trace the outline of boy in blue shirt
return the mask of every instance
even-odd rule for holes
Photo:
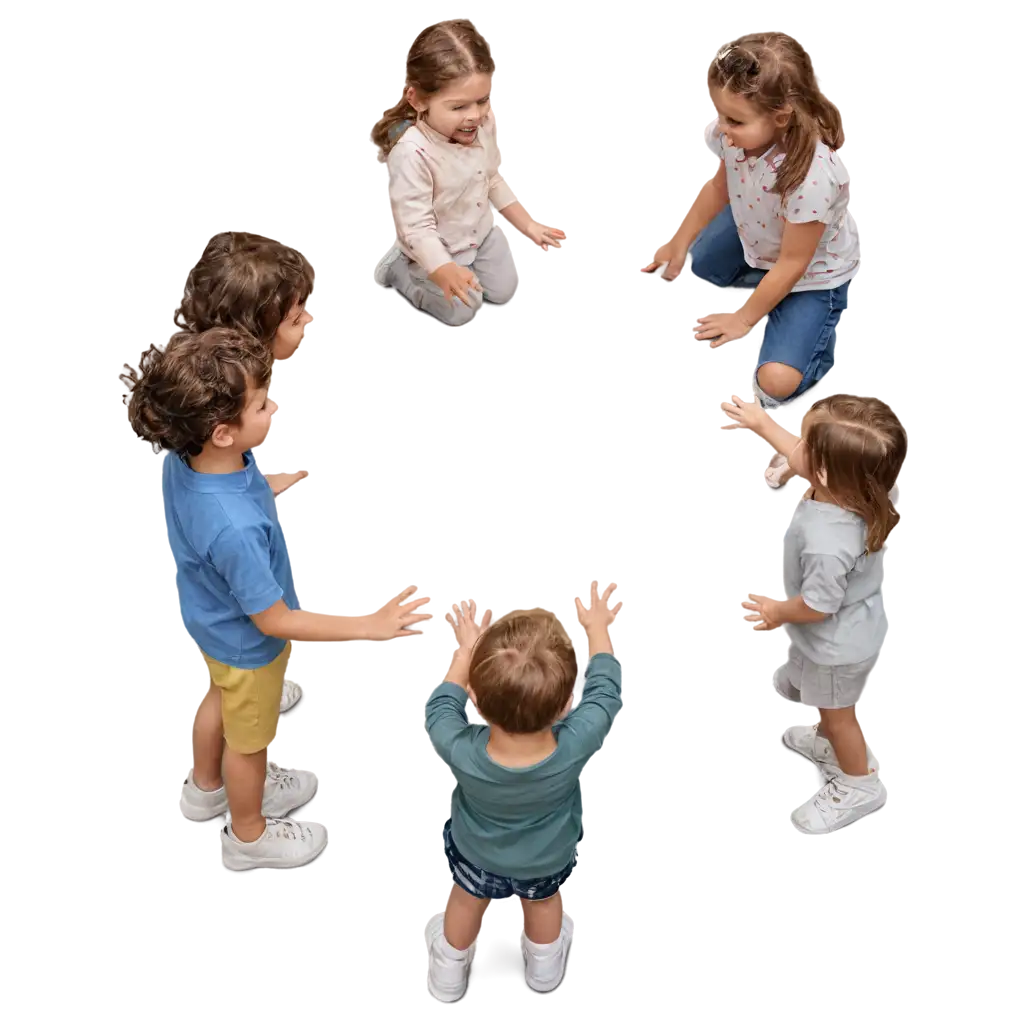
[[[284,770],[267,761],[267,747],[275,736],[284,678],[292,640],[389,639],[421,632],[409,627],[431,616],[414,612],[429,598],[403,603],[416,588],[409,588],[373,615],[354,618],[314,614],[300,609],[272,491],[251,452],[266,439],[277,405],[268,398],[272,360],[270,349],[243,331],[219,327],[199,333],[183,332],[173,336],[163,352],[154,346],[142,355],[139,372],[129,368],[121,378],[131,391],[129,417],[136,434],[168,453],[163,465],[163,492],[168,535],[176,564],[180,606],[186,628],[199,647],[209,670],[209,688],[197,712],[193,730],[193,766],[182,788],[181,809],[190,820],[208,820],[230,809],[231,820],[221,833],[222,860],[227,868],[295,867],[312,861],[326,846],[327,831],[318,823],[294,821],[287,815],[313,797],[318,782],[312,773]]]
[[[555,616],[541,609],[513,612],[491,625],[489,610],[477,626],[473,600],[447,614],[459,644],[447,676],[427,701],[426,725],[432,744],[458,780],[444,832],[445,850],[454,881],[445,913],[434,916],[425,929],[429,954],[428,989],[438,1000],[452,1002],[464,995],[482,917],[492,898],[520,897],[525,925],[521,941],[528,985],[536,991],[549,992],[561,983],[573,933],[573,922],[563,911],[559,889],[576,865],[576,846],[583,834],[579,777],[586,763],[601,746],[621,705],[621,668],[613,653],[608,629],[622,606],[607,607],[614,583],[600,597],[594,581],[589,610],[576,598],[578,616],[588,635],[590,657],[582,699],[575,710],[570,710],[578,667],[570,639]],[[465,711],[470,698],[488,725],[470,726]]]

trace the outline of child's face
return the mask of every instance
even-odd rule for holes
[[[759,155],[776,142],[781,131],[788,124],[790,113],[788,109],[769,113],[759,110],[749,99],[721,88],[712,87],[710,91],[712,100],[719,116],[719,125],[729,145],[744,150],[747,154]]]
[[[247,391],[246,403],[238,423],[220,424],[215,428],[212,440],[215,447],[235,449],[239,455],[262,444],[269,432],[272,415],[277,411],[278,405],[268,398],[268,391],[265,387],[257,389],[250,387]]]
[[[410,102],[434,130],[459,144],[470,145],[476,140],[479,126],[490,111],[491,74],[475,73],[448,85],[436,93],[423,97],[410,85],[407,95]]]
[[[303,339],[305,326],[312,321],[313,317],[306,311],[304,303],[294,303],[279,326],[272,343],[272,351],[275,360],[284,360],[290,358],[294,353]]]

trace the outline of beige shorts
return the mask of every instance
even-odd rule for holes
[[[775,671],[774,680],[775,689],[785,698],[818,708],[833,709],[850,707],[859,701],[868,677],[878,658],[878,654],[862,662],[850,665],[818,665],[807,659],[794,644],[790,646],[788,662]]]
[[[275,737],[285,674],[291,650],[290,640],[279,656],[268,665],[254,669],[245,669],[223,664],[202,653],[209,669],[211,683],[220,690],[222,715],[225,742],[232,751],[243,754],[255,753],[266,749]]]

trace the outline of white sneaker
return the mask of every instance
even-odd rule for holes
[[[283,769],[272,762],[268,762],[262,807],[263,815],[271,817],[282,817],[308,802],[316,794],[318,782],[315,774],[305,771]],[[213,791],[204,791],[195,784],[191,769],[183,785],[180,801],[180,809],[185,817],[193,821],[208,820],[228,812],[228,801],[225,786]]]
[[[466,991],[470,969],[476,946],[475,942],[465,951],[454,950],[444,937],[444,912],[431,918],[425,929],[425,937],[428,949],[428,990],[433,997],[443,1002],[454,1002],[462,998]],[[452,953],[460,954],[453,957]]]
[[[786,730],[782,737],[784,745],[815,763],[828,778],[839,770],[838,760],[833,747],[829,741],[818,735],[819,724],[809,726],[794,726]],[[867,755],[869,772],[873,771],[877,773],[879,766],[878,762],[868,746]]]
[[[321,853],[327,844],[327,831],[322,825],[311,822],[303,822],[285,818],[267,818],[265,831],[257,840],[247,843],[238,840],[233,833],[230,825],[225,825],[221,833],[222,859],[224,866],[232,870],[246,870],[254,868],[293,868],[309,863]]]
[[[888,795],[876,771],[865,776],[847,776],[837,769],[818,793],[791,814],[791,821],[800,831],[810,834],[825,834],[846,826],[882,807]]]
[[[391,248],[379,262],[376,267],[374,273],[374,279],[376,283],[384,287],[390,287],[389,274],[390,268],[402,254],[401,249],[396,245]]]
[[[297,684],[289,680],[285,680],[283,684],[282,695],[280,705],[280,713],[283,714],[295,706],[301,698],[303,694],[301,687]]]
[[[526,967],[526,982],[531,989],[538,992],[548,992],[558,987],[564,976],[573,935],[573,920],[563,912],[561,932],[558,940],[548,944],[537,944],[528,939],[524,932],[521,937],[521,948]]]

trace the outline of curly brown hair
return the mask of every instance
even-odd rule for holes
[[[840,394],[817,401],[806,414],[804,439],[809,453],[812,481],[824,475],[824,486],[840,505],[863,518],[867,526],[866,548],[868,552],[878,551],[900,519],[890,497],[907,452],[907,435],[902,425],[889,406],[877,399]]]
[[[131,425],[137,435],[152,444],[154,451],[164,449],[190,455],[198,455],[219,424],[238,422],[245,407],[247,390],[269,387],[273,358],[266,345],[244,332],[233,328],[215,328],[200,333],[182,332],[173,335],[164,349],[152,346],[141,354],[139,371],[125,365],[126,372],[119,377],[132,394],[124,396]]]
[[[314,288],[314,270],[302,254],[271,239],[245,232],[223,232],[210,239],[200,260],[189,274],[180,307],[175,311],[174,323],[183,330],[198,332],[218,327],[238,328],[269,345],[293,304],[304,304]]]
[[[559,620],[551,613],[542,609],[515,611],[494,622],[479,638],[473,650],[469,672],[469,682],[478,710],[487,721],[510,733],[535,733],[553,725],[572,696],[577,674],[576,656],[570,640]]]
[[[442,22],[428,27],[419,34],[408,53],[406,72],[406,91],[410,85],[425,97],[441,90],[447,84],[475,73],[492,74],[495,68],[488,44],[469,20],[459,19]],[[379,147],[378,160],[384,162],[403,131],[403,121],[416,122],[418,114],[404,92],[398,104],[386,111],[371,131],[371,141]]]
[[[766,114],[789,105],[793,112],[782,143],[785,157],[772,190],[785,200],[805,179],[810,169],[817,141],[821,139],[832,150],[840,149],[844,141],[841,115],[836,107],[820,92],[810,57],[797,41],[782,32],[748,34],[722,47],[708,69],[708,84],[744,97]]]

